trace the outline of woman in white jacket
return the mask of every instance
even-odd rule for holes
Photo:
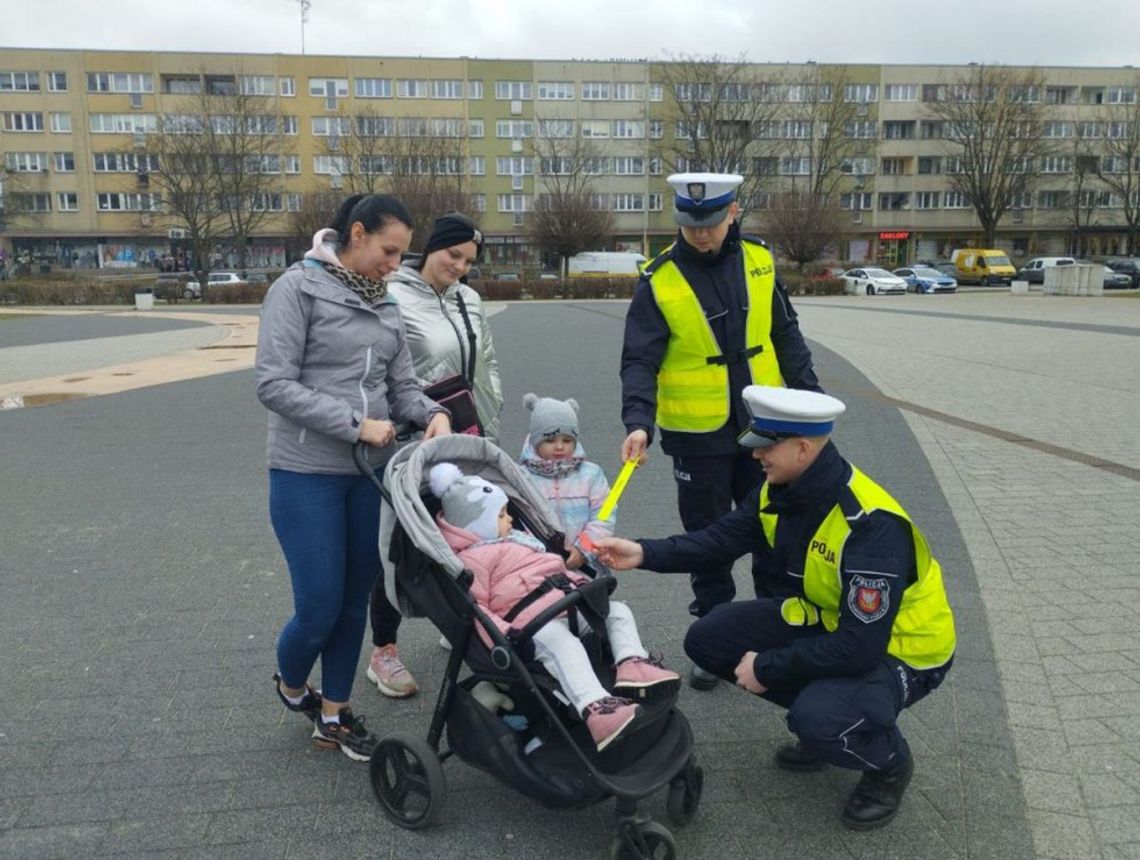
[[[459,213],[449,213],[436,219],[419,261],[403,265],[387,279],[389,292],[398,302],[415,371],[421,385],[427,386],[449,377],[469,373],[472,341],[475,354],[473,379],[468,380],[473,390],[476,410],[485,437],[498,444],[503,396],[491,333],[480,295],[461,281],[478,258],[484,237],[471,219]],[[383,646],[392,638],[383,632],[392,628],[394,608],[383,598],[383,578],[374,586],[371,617],[374,646],[367,675],[385,695],[398,698],[413,695],[418,687],[402,663],[387,659]]]

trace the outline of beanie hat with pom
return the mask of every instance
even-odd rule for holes
[[[502,489],[480,477],[465,475],[454,463],[438,463],[430,472],[430,486],[433,494],[441,500],[443,518],[452,525],[470,532],[484,540],[493,540],[499,537],[498,517],[501,511],[508,502],[508,497]]]
[[[577,418],[578,404],[575,399],[560,400],[542,397],[532,393],[524,395],[524,406],[530,411],[528,441],[535,448],[544,438],[560,434],[566,434],[577,440],[579,431]]]

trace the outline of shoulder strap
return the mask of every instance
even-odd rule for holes
[[[469,345],[467,366],[465,375],[470,385],[474,386],[474,379],[477,345],[476,335],[473,329],[466,304],[462,295],[461,291],[457,290],[456,297],[458,306],[466,328]]]

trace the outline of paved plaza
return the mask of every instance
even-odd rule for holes
[[[119,312],[0,318],[0,403],[0,458],[0,857],[152,856],[189,857],[593,858],[605,856],[613,802],[574,812],[548,811],[453,758],[444,765],[449,795],[438,827],[411,833],[390,825],[371,796],[366,767],[309,746],[305,721],[283,711],[272,692],[275,635],[291,608],[288,575],[268,522],[264,411],[254,395],[248,308],[218,312],[179,308],[164,316]],[[946,684],[900,720],[917,758],[915,777],[897,821],[884,830],[858,835],[842,828],[837,815],[858,775],[837,769],[799,776],[776,769],[770,754],[787,736],[781,710],[724,684],[709,694],[684,689],[679,705],[692,722],[707,782],[699,813],[685,829],[669,824],[662,794],[647,799],[644,808],[673,831],[682,858],[1140,858],[1140,569],[1133,546],[1140,532],[1140,298],[1013,297],[1004,291],[967,291],[955,296],[801,298],[795,302],[824,387],[850,405],[836,432],[841,451],[895,494],[925,531],[943,567],[958,623],[959,652]],[[579,399],[585,450],[613,475],[622,436],[617,372],[624,302],[531,303],[496,306],[492,322],[507,397],[503,444],[515,454],[525,434],[524,392]],[[354,703],[374,731],[426,734],[446,656],[428,622],[408,619],[400,632],[401,651],[422,692],[407,702],[383,699],[359,671]],[[689,589],[683,575],[621,573],[619,594],[635,611],[644,640],[680,669]],[[656,448],[624,496],[617,529],[627,536],[659,536],[678,530],[669,461]],[[26,409],[13,400],[98,369],[116,368],[114,391]],[[204,353],[190,374],[178,355]],[[742,597],[748,573],[736,568]]]

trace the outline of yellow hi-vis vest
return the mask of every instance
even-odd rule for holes
[[[897,501],[867,476],[853,467],[849,498],[840,500],[830,511],[808,543],[803,586],[806,599],[794,597],[784,601],[782,612],[785,622],[798,626],[811,625],[821,620],[829,633],[838,627],[842,586],[839,570],[845,543],[851,532],[851,523],[876,510],[886,510],[906,520],[911,528],[916,554],[917,581],[905,588],[901,595],[901,605],[893,623],[887,652],[915,669],[929,669],[945,665],[954,654],[956,641],[953,617],[943,585],[940,564],[933,557],[923,535]],[[760,495],[760,520],[769,546],[774,546],[778,515],[763,512],[768,502],[768,486],[765,482]],[[898,599],[897,589],[893,589],[888,599]]]
[[[721,428],[730,416],[730,395],[727,363],[696,295],[674,262],[667,259],[650,272],[649,279],[654,298],[669,327],[670,335],[657,380],[656,419],[658,426],[665,430],[694,433],[712,432]],[[784,386],[771,338],[771,309],[775,282],[773,258],[767,249],[756,243],[741,241],[748,301],[744,350],[753,383],[771,386]]]

